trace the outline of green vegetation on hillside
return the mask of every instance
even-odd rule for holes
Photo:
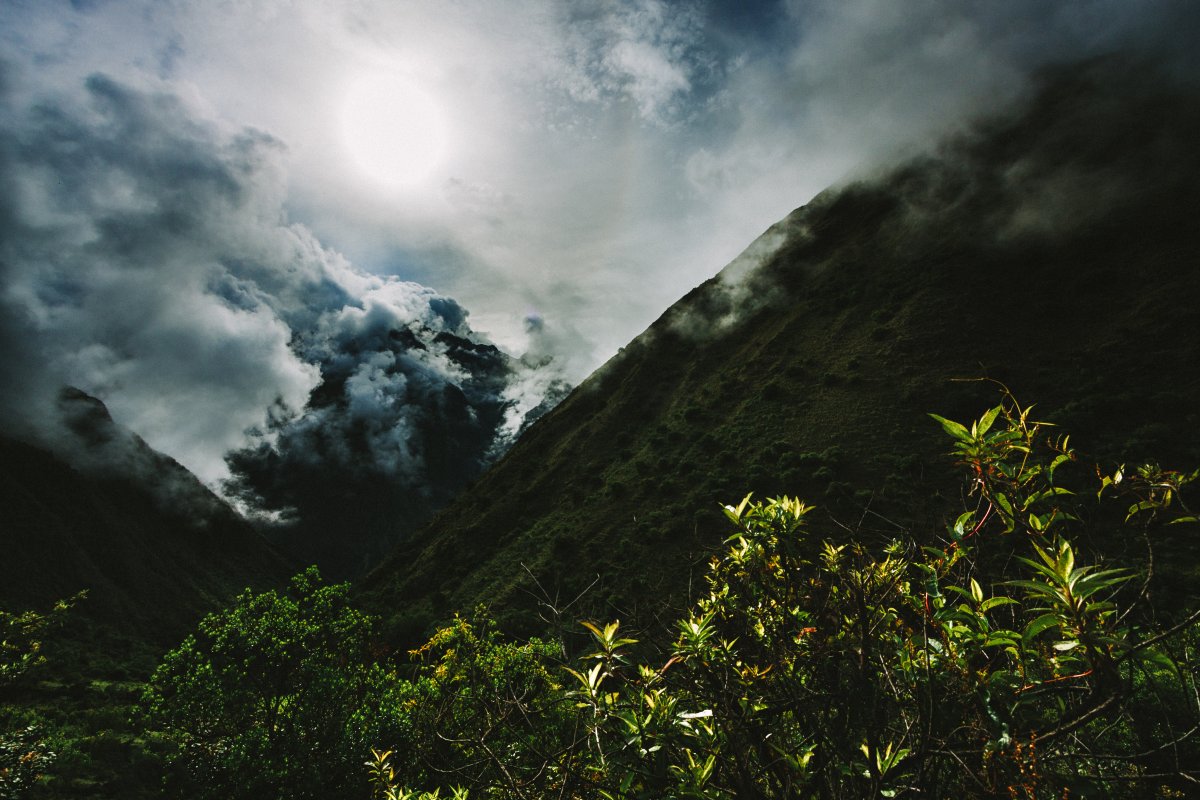
[[[22,797],[54,759],[45,731],[28,719],[20,719],[14,714],[3,714],[0,719],[0,799]],[[58,602],[47,614],[28,610],[16,613],[0,609],[0,690],[7,689],[27,674],[29,670],[44,663],[45,657],[42,651],[42,641],[46,634],[59,623],[75,600]]]
[[[1200,472],[1180,473],[1148,463],[1102,472],[1083,462],[1058,431],[1008,399],[967,426],[936,415],[962,477],[961,508],[940,531],[881,540],[828,526],[802,501],[787,497],[723,507],[730,534],[708,566],[706,590],[662,639],[617,623],[582,622],[587,638],[507,640],[482,610],[444,625],[407,663],[379,646],[371,621],[349,608],[345,587],[320,586],[312,572],[299,576],[289,595],[245,593],[229,610],[213,615],[159,667],[146,695],[151,720],[176,742],[174,775],[188,775],[185,797],[424,797],[401,787],[501,798],[1173,797],[1193,789],[1200,777],[1200,726],[1194,649],[1200,641],[1200,611],[1162,600],[1156,556],[1167,530],[1195,530],[1186,495]],[[1115,540],[1133,545],[1114,557],[1100,547]]]
[[[8,673],[8,679],[0,682],[0,798],[117,798],[135,800],[161,797],[166,754],[175,748],[174,741],[145,729],[138,705],[145,681],[164,652],[135,637],[120,638],[110,629],[97,628],[83,611],[92,600],[88,596],[58,603],[49,611],[0,612],[0,672]]]
[[[62,624],[43,629],[38,655],[46,659],[0,688],[0,737],[34,726],[55,757],[37,791],[40,797],[147,799],[159,796],[164,754],[172,743],[147,733],[136,718],[141,692],[157,661],[209,612],[225,605],[248,585],[260,590],[284,584],[297,567],[281,558],[251,526],[185,469],[113,421],[103,403],[77,390],[63,389],[56,410],[64,424],[54,443],[36,444],[0,436],[0,609],[39,612],[84,590],[87,598],[75,603],[68,614],[52,614]],[[9,647],[11,629],[4,629],[2,649]]]
[[[1078,66],[1049,77],[1019,116],[990,120],[926,157],[822,195],[768,232],[780,244],[761,263],[714,278],[688,295],[524,435],[512,451],[353,591],[301,574],[287,591],[243,593],[152,670],[165,648],[242,586],[280,586],[285,565],[227,508],[198,525],[190,503],[168,502],[134,478],[79,473],[48,452],[2,438],[5,559],[0,562],[0,606],[41,608],[86,586],[92,588],[46,656],[0,691],[0,756],[9,794],[36,797],[366,797],[463,786],[471,797],[871,796],[1134,797],[1196,793],[1197,546],[1193,524],[1175,524],[1193,477],[1151,463],[1200,464],[1200,269],[1200,109],[1193,90],[1119,61]],[[968,427],[954,423],[992,402],[996,381],[1053,409],[1048,418],[1088,443],[1083,455],[1009,402]],[[144,454],[153,474],[196,483],[157,454]],[[929,431],[929,408],[954,443],[955,466]],[[110,428],[94,402],[76,397],[94,430]],[[776,500],[722,506],[747,492]]]
[[[695,596],[708,554],[725,534],[719,505],[752,490],[759,498],[792,492],[820,505],[817,515],[877,539],[895,535],[886,518],[932,525],[958,501],[945,490],[948,469],[919,421],[928,409],[961,419],[992,400],[989,377],[1053,410],[1052,419],[1088,443],[1090,457],[1111,467],[1122,457],[1200,464],[1200,370],[1200,228],[1195,221],[1200,202],[1200,108],[1194,89],[1120,60],[1072,67],[1050,75],[1019,112],[985,120],[923,157],[820,195],[766,234],[778,246],[764,259],[715,277],[687,295],[524,435],[502,460],[361,582],[361,602],[382,617],[393,642],[415,644],[452,611],[488,602],[507,632],[534,634],[546,600],[569,601],[591,587],[573,612],[645,625],[679,614]],[[1178,558],[1159,567],[1180,568],[1177,584],[1185,588],[1193,560]],[[546,591],[531,590],[530,573]]]

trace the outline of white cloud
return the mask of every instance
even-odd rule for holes
[[[116,160],[138,158],[138,170],[73,165],[64,151],[5,176],[13,219],[35,231],[3,277],[5,297],[37,331],[62,331],[56,363],[112,387],[109,401],[162,432],[171,428],[171,403],[129,389],[143,353],[163,354],[103,313],[143,289],[158,311],[125,311],[169,332],[215,313],[211,324],[175,341],[211,353],[228,337],[253,339],[264,382],[294,402],[312,378],[282,353],[280,328],[313,330],[329,309],[312,307],[318,286],[416,315],[427,298],[407,283],[426,285],[472,310],[471,323],[515,354],[552,345],[577,379],[613,353],[691,287],[715,273],[767,227],[831,182],[932,138],[965,115],[988,111],[1019,91],[1029,70],[1049,60],[1078,58],[1130,43],[1186,62],[1193,51],[1199,13],[1185,0],[976,3],[927,0],[900,5],[882,0],[669,3],[653,0],[395,2],[391,0],[202,3],[114,0],[76,12],[63,3],[6,3],[0,39],[4,94],[0,126],[17,135],[38,101],[44,103],[42,126],[71,125],[102,133]],[[342,137],[339,109],[353,81],[380,73],[398,75],[435,101],[449,132],[437,167],[418,188],[377,185],[353,165]],[[103,101],[90,100],[85,78],[95,72],[161,99],[135,112],[177,120],[168,130],[172,148],[190,142],[192,160],[180,162],[133,127],[110,130]],[[171,447],[203,449],[206,464],[245,419],[213,388],[211,430],[192,420],[180,423]],[[92,240],[112,244],[119,232],[137,253],[108,262],[89,253]],[[154,275],[171,275],[170,300],[131,268],[132,260],[155,263]],[[162,233],[164,207],[195,227],[176,236]],[[191,170],[172,193],[162,165]],[[536,337],[524,324],[532,312],[546,321]],[[206,142],[222,142],[220,158],[206,160]],[[71,183],[60,190],[47,178],[57,174]],[[138,181],[157,175],[154,192]]]
[[[282,423],[305,408],[315,387],[344,379],[345,406],[325,401],[318,413],[298,425],[302,433],[319,420],[342,466],[358,457],[351,440],[358,422],[370,426],[366,446],[380,467],[423,482],[421,453],[406,434],[446,390],[466,392],[464,403],[500,407],[510,370],[501,354],[460,364],[451,350],[475,347],[465,309],[453,300],[419,284],[359,271],[286,216],[278,141],[253,131],[225,132],[169,93],[138,91],[99,74],[88,79],[86,104],[58,101],[10,111],[0,138],[0,179],[22,189],[0,198],[0,261],[3,265],[4,357],[15,378],[3,391],[7,414],[52,419],[58,385],[72,384],[105,400],[114,417],[212,483],[227,477],[225,455],[247,444],[249,429],[255,442],[268,442]],[[471,431],[481,460],[499,421],[484,421]],[[436,418],[425,433],[436,436]]]

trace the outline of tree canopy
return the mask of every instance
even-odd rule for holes
[[[166,658],[147,694],[152,719],[183,741],[178,760],[203,779],[192,790],[223,797],[369,796],[396,798],[440,796],[624,798],[1103,797],[1180,796],[1200,783],[1195,649],[1200,612],[1157,599],[1153,554],[1166,526],[1195,521],[1183,498],[1197,475],[1146,464],[1102,471],[1086,465],[1064,437],[1009,398],[967,425],[934,415],[963,474],[963,508],[937,533],[898,527],[893,538],[866,537],[818,521],[811,505],[786,496],[725,506],[730,534],[709,565],[706,591],[676,622],[668,640],[627,633],[618,622],[581,621],[587,647],[565,638],[507,641],[483,609],[454,619],[405,661],[372,645],[372,622],[347,606],[345,587],[321,586],[313,571],[300,575],[289,595],[247,593]],[[1106,556],[1113,542],[1132,545]]]

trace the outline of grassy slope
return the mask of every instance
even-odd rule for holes
[[[726,531],[717,503],[786,491],[816,502],[837,520],[887,530],[866,508],[933,531],[943,504],[930,487],[947,487],[944,442],[926,411],[964,419],[997,402],[995,385],[953,379],[983,376],[1003,380],[1024,403],[1036,402],[1074,434],[1073,441],[1099,457],[1156,455],[1168,465],[1200,464],[1196,364],[1200,362],[1200,169],[1193,142],[1200,141],[1200,105],[1188,91],[1158,89],[1156,75],[1120,62],[1101,62],[1052,75],[1019,115],[987,121],[937,151],[879,177],[825,193],[772,229],[787,241],[760,269],[740,281],[714,279],[692,291],[529,431],[503,460],[363,582],[364,601],[385,615],[397,640],[413,641],[440,617],[488,602],[515,631],[536,629],[539,596],[564,605],[590,584],[587,596],[566,615],[635,616],[644,623],[666,605],[684,603],[698,565]]]

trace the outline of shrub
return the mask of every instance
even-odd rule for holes
[[[494,786],[502,796],[550,796],[549,787],[563,781],[563,771],[571,765],[558,761],[573,733],[571,703],[558,688],[554,660],[561,655],[560,646],[535,639],[522,643],[504,642],[493,621],[478,613],[475,620],[457,618],[412,654],[418,665],[415,675],[403,680],[393,671],[378,669],[374,677],[379,687],[375,704],[364,706],[356,723],[399,756],[394,769],[388,765],[392,781],[415,785],[436,783],[460,785],[479,790]]]
[[[1200,612],[1182,613],[1174,624],[1158,623],[1146,605],[1148,579],[1130,566],[1085,559],[1072,540],[1107,524],[1151,542],[1161,523],[1193,519],[1180,513],[1179,490],[1198,476],[1146,466],[1103,476],[1097,494],[1073,495],[1066,472],[1076,466],[1075,453],[1010,401],[968,426],[935,417],[953,441],[953,453],[966,472],[968,504],[936,542],[896,541],[879,548],[820,536],[812,529],[810,505],[789,497],[725,507],[734,531],[709,571],[707,596],[679,621],[674,646],[650,664],[636,662],[618,623],[585,623],[594,648],[565,669],[564,696],[574,700],[576,736],[560,735],[533,760],[548,783],[469,783],[472,790],[505,797],[552,796],[623,798],[980,797],[1145,796],[1150,790],[1185,791],[1198,777],[1196,673],[1190,659]],[[552,704],[555,689],[543,683],[543,702]],[[442,778],[444,788],[464,782],[453,775]],[[1104,506],[1120,507],[1114,524]]]
[[[70,608],[87,594],[81,593],[69,599],[57,602],[49,612],[41,613],[33,611],[11,612],[0,609],[0,688],[6,688],[20,681],[32,670],[46,662],[42,652],[42,642],[46,635],[63,623]],[[0,800],[15,800],[26,796],[54,761],[57,754],[51,750],[46,733],[40,725],[28,725],[18,721],[19,715],[4,714],[0,721]]]
[[[290,596],[244,594],[232,610],[211,617],[159,669],[146,696],[153,715],[183,742],[186,764],[203,772],[201,790],[224,797],[379,797],[602,798],[1143,797],[1153,792],[1184,793],[1200,779],[1200,712],[1194,659],[1200,611],[1150,606],[1153,549],[1163,525],[1195,521],[1179,496],[1200,472],[1180,473],[1150,464],[1104,471],[1084,470],[1069,443],[1008,398],[968,426],[935,415],[963,472],[965,507],[925,537],[875,543],[838,524],[824,530],[808,504],[787,496],[723,507],[732,531],[711,561],[702,598],[675,622],[670,642],[637,641],[616,622],[583,622],[588,647],[569,658],[567,641],[506,641],[483,611],[442,628],[404,668],[368,655],[369,622],[346,605],[344,587],[319,587],[313,572],[299,577]],[[1099,541],[1142,541],[1146,561],[1115,563],[1087,550]]]
[[[251,798],[329,798],[359,787],[362,742],[348,723],[367,697],[372,621],[349,606],[347,585],[323,585],[314,567],[294,577],[288,593],[245,591],[229,609],[206,616],[194,634],[166,656],[154,673],[142,700],[150,723],[171,734],[182,746],[176,758],[178,790],[192,797]]]

